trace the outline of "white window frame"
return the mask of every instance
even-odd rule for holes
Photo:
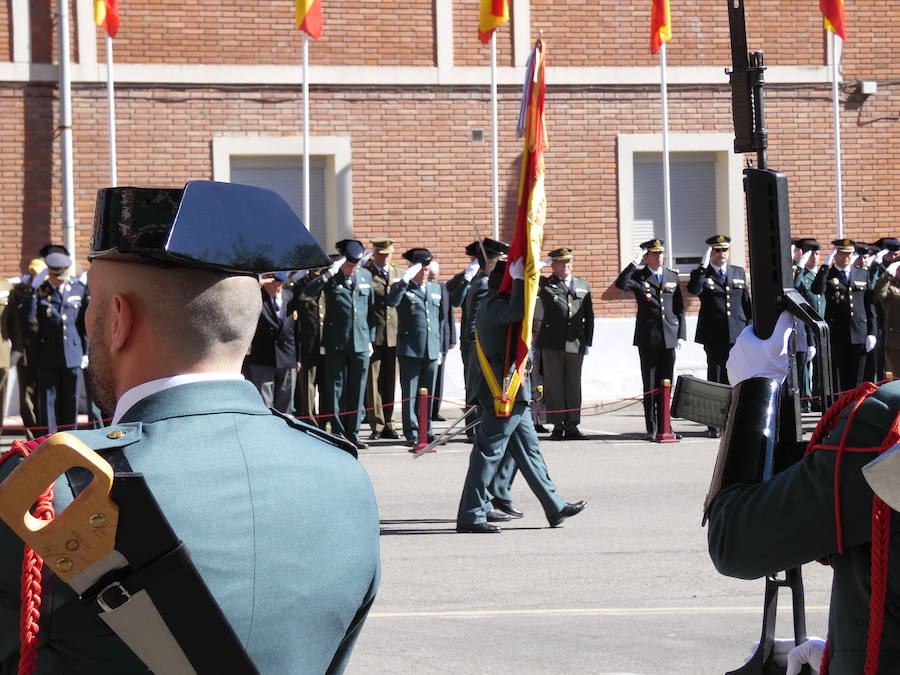
[[[730,134],[669,134],[669,149],[671,153],[710,152],[715,153],[716,197],[716,221],[723,233],[731,237],[732,245],[730,260],[735,265],[744,266],[746,261],[745,212],[742,176],[744,156],[733,152],[734,135]],[[662,134],[620,134],[617,139],[618,161],[620,268],[624,268],[634,258],[633,241],[634,201],[634,154],[642,152],[662,152]],[[679,270],[686,277],[691,270]]]
[[[328,136],[310,137],[310,155],[325,159],[326,236],[328,240],[320,243],[328,250],[332,250],[336,241],[353,237],[352,182],[352,170],[350,137]],[[212,139],[213,181],[231,182],[231,157],[236,156],[303,156],[303,136],[217,136]]]

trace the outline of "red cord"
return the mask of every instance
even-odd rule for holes
[[[30,675],[35,671],[36,665],[41,599],[41,588],[43,560],[26,544],[24,551],[21,580],[20,649],[18,671],[18,675]],[[55,516],[52,504],[53,494],[53,484],[40,495],[36,502],[33,512],[34,517],[43,520],[50,520]],[[0,456],[0,464],[15,456],[27,457],[47,436],[30,441],[14,441],[10,449]]]

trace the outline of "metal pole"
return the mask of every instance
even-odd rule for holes
[[[309,38],[305,31],[301,31],[303,42],[303,154],[303,221],[308,230],[311,230],[310,215],[310,193],[309,170],[309,80],[308,47]]]
[[[109,145],[110,161],[110,186],[114,187],[117,186],[116,135],[116,126],[113,67],[113,41],[108,33],[106,39],[107,92],[108,106]]]
[[[69,67],[70,52],[69,27],[69,0],[58,0],[59,30],[58,34],[59,48],[59,123],[61,160],[62,230],[64,244],[69,251],[73,262],[73,272],[77,272],[77,258],[75,246],[74,202],[73,179],[71,93],[71,87]]]
[[[661,85],[662,116],[663,166],[664,208],[665,238],[668,245],[670,267],[674,267],[675,263],[674,254],[674,242],[672,237],[671,218],[670,176],[669,155],[668,111],[667,88],[666,42],[662,42],[660,53]]]
[[[843,208],[842,199],[842,176],[840,119],[838,83],[838,54],[837,50],[838,42],[837,37],[833,32],[829,31],[831,42],[832,68],[832,86],[835,150],[836,209],[837,213],[837,235],[839,239],[844,237],[843,220],[842,212]]]
[[[492,214],[492,235],[494,239],[499,239],[499,183],[498,174],[499,168],[498,145],[498,123],[496,69],[496,39],[497,31],[495,30],[491,37],[491,105],[492,127],[492,185],[493,191]]]

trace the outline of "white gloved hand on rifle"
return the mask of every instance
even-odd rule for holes
[[[346,261],[346,257],[341,257],[336,259],[328,269],[322,276],[327,280],[334,276],[338,272],[341,267]]]
[[[402,280],[408,284],[421,271],[422,267],[422,263],[414,263],[408,267],[402,276]]]
[[[801,671],[802,666],[808,664],[813,674],[818,675],[820,670],[826,642],[822,639],[818,637],[810,637],[808,640],[793,648],[787,655],[787,662],[786,675],[798,675]]]
[[[765,340],[759,339],[755,334],[752,325],[745,327],[738,337],[736,342],[729,355],[726,366],[730,383],[735,384],[754,377],[764,377],[776,380],[780,384],[785,378],[789,368],[790,358],[790,350],[789,341],[794,329],[794,318],[789,312],[783,311],[779,317],[771,337]]]

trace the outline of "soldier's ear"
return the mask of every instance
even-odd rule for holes
[[[134,301],[125,294],[117,293],[112,297],[111,308],[110,324],[109,347],[111,354],[121,351],[130,342],[134,332],[136,315]]]

